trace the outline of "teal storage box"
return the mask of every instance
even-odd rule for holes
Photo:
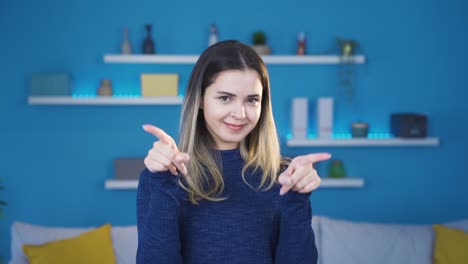
[[[65,73],[34,73],[31,77],[31,85],[30,96],[71,96],[71,78],[69,74]]]

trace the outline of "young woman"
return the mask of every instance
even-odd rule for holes
[[[299,192],[317,184],[317,175],[311,164],[327,159],[331,156],[325,153],[297,157],[290,162],[281,158],[277,135],[271,107],[269,77],[263,61],[250,47],[237,41],[224,41],[211,46],[201,55],[192,72],[187,89],[182,111],[179,146],[170,150],[177,153],[179,149],[188,156],[179,159],[181,175],[174,177],[170,173],[175,173],[174,158],[167,158],[160,163],[168,171],[144,169],[140,177],[137,199],[137,213],[138,239],[137,263],[317,263],[317,254],[311,222],[310,192]],[[155,127],[145,126],[146,130],[160,136],[165,145],[175,144],[171,138]],[[281,188],[277,181],[282,171],[287,184]],[[295,184],[297,192],[286,193]]]

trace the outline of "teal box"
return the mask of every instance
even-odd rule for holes
[[[30,96],[71,96],[71,78],[69,74],[65,73],[34,73],[31,77],[31,85]]]

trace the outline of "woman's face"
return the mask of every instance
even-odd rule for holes
[[[261,111],[261,103],[263,87],[256,71],[252,70],[229,70],[220,73],[212,84],[206,88],[201,105],[207,128],[216,142],[217,149],[224,150],[238,148],[241,142],[255,127],[259,119]]]

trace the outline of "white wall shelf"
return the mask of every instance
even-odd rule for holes
[[[361,178],[347,177],[349,178],[338,179],[326,178],[322,178],[320,188],[362,188],[364,185],[364,180]],[[105,180],[105,188],[107,189],[120,190],[124,190],[137,189],[138,185],[138,180]]]
[[[105,183],[105,188],[108,189],[137,189],[138,185],[138,180],[106,180]]]
[[[364,183],[364,179],[361,178],[349,177],[339,179],[331,178],[327,178],[323,177],[321,183],[320,188],[360,188],[364,187],[365,181]]]
[[[197,60],[199,56],[197,55],[146,55],[140,54],[132,55],[110,54],[106,54],[104,57],[104,63],[131,63],[154,64],[194,64]]]
[[[287,141],[287,145],[293,147],[314,147],[318,146],[339,147],[357,147],[361,146],[378,147],[389,147],[412,146],[439,146],[439,139],[435,137],[430,137],[428,138],[399,138],[377,139],[360,139],[356,138],[346,139],[291,139]]]
[[[81,98],[70,97],[64,96],[32,96],[28,98],[28,103],[32,105],[178,105],[182,104],[183,98],[181,97],[116,97],[103,97]]]
[[[134,55],[106,54],[104,57],[104,63],[131,63],[154,64],[194,64],[197,60],[199,56],[197,55],[144,55],[140,54]],[[342,57],[338,55],[305,55],[301,56],[295,55],[264,55],[262,58],[266,64],[338,64],[343,61]],[[362,64],[366,61],[364,55],[357,55],[355,56],[350,56],[344,60],[349,63]]]

